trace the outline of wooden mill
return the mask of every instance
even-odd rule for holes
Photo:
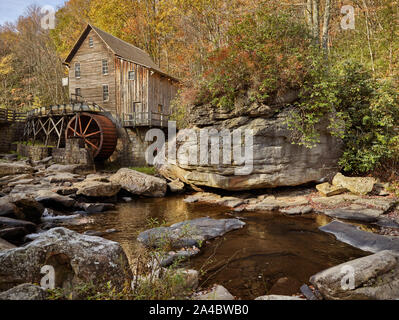
[[[157,66],[146,52],[89,24],[83,32],[67,57],[65,63],[69,72],[68,83],[71,100],[70,104],[39,108],[28,113],[25,131],[25,136],[31,140],[41,140],[46,145],[53,144],[58,148],[63,147],[67,139],[78,138],[83,139],[87,148],[91,150],[95,159],[100,160],[108,159],[115,151],[118,139],[123,139],[122,143],[131,143],[136,144],[143,143],[143,137],[148,127],[166,128],[171,110],[171,103],[177,92],[179,83],[177,79],[165,73]],[[133,150],[142,150],[143,146],[136,149],[134,145]],[[135,159],[145,156],[136,154]]]

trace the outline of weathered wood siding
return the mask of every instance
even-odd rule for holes
[[[162,106],[163,114],[168,114],[171,109],[171,102],[177,94],[177,86],[176,82],[168,78],[157,73],[153,73],[150,77],[149,86],[149,110],[155,112],[159,112],[159,106]]]
[[[148,85],[149,69],[118,57],[115,57],[115,68],[116,90],[116,109],[118,114],[130,114],[134,112],[148,112]],[[135,71],[135,80],[129,80],[128,78],[129,71]]]
[[[116,114],[115,83],[115,75],[114,54],[107,47],[98,35],[92,30],[86,38],[73,58],[70,64],[69,75],[69,93],[74,95],[76,87],[81,89],[81,94],[86,101],[96,103],[105,109]],[[105,102],[103,100],[103,85],[108,85],[109,89],[109,101]],[[108,59],[108,75],[103,75],[102,70],[102,63],[103,59]],[[79,80],[75,76],[75,63],[80,63],[81,69],[81,76]],[[93,37],[93,47],[89,48],[89,38]]]

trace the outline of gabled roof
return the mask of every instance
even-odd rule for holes
[[[74,56],[92,29],[103,41],[110,50],[116,55],[124,59],[135,63],[148,68],[161,74],[171,78],[177,80],[176,78],[169,75],[162,71],[154,62],[149,55],[149,54],[135,46],[112,35],[98,28],[88,24],[86,28],[83,32],[71,51],[65,60],[65,63],[69,65]]]

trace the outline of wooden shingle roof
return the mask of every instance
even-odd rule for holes
[[[178,80],[162,71],[146,52],[141,49],[106,32],[92,25],[88,24],[86,28],[82,34],[65,60],[65,63],[69,65],[69,64],[83,42],[86,38],[90,31],[93,30],[103,41],[110,50],[116,55],[124,59],[135,63],[157,72],[161,74],[176,80]]]

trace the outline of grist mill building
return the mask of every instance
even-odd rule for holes
[[[103,159],[108,158],[122,165],[145,165],[144,152],[147,146],[144,142],[145,132],[150,128],[166,128],[171,110],[171,102],[176,95],[179,83],[177,79],[165,73],[157,66],[146,52],[89,24],[83,32],[67,57],[65,63],[69,71],[68,83],[71,100],[87,104],[94,104],[103,110],[100,114],[85,113],[70,120],[66,132],[67,139],[73,135],[82,136],[86,142],[86,146],[93,149],[94,155]],[[96,130],[103,131],[100,136]],[[101,147],[103,152],[97,152]],[[93,123],[99,124],[94,128]],[[97,144],[100,139],[102,144]]]

